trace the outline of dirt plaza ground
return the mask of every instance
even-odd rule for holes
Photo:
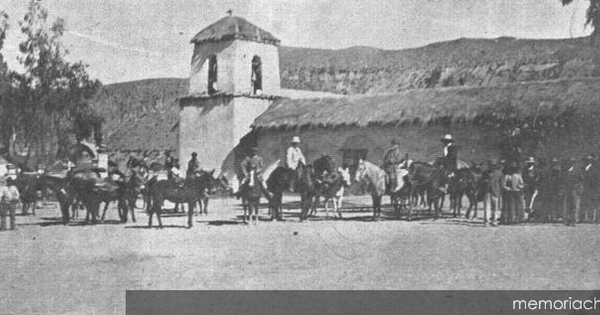
[[[194,216],[195,226],[190,229],[185,229],[186,217],[169,212],[164,219],[165,229],[147,228],[147,216],[141,209],[137,210],[137,223],[118,224],[116,209],[110,208],[104,223],[93,226],[76,221],[67,228],[58,222],[59,210],[49,203],[34,216],[17,216],[18,231],[0,233],[0,305],[1,313],[105,314],[124,313],[125,290],[148,289],[204,290],[209,289],[588,289],[596,289],[600,281],[600,224],[581,224],[574,228],[556,224],[534,224],[483,228],[481,218],[470,220],[446,217],[438,220],[422,219],[410,222],[397,218],[388,208],[382,221],[372,222],[367,208],[369,197],[352,197],[347,200],[342,220],[325,219],[324,212],[306,222],[300,223],[297,217],[298,210],[287,210],[285,222],[260,221],[257,226],[241,224],[239,201],[232,199],[211,199],[209,215]],[[266,220],[266,208],[261,217]]]

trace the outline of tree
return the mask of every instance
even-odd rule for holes
[[[81,62],[69,63],[65,59],[69,52],[62,45],[61,39],[65,30],[65,21],[59,18],[49,26],[47,21],[48,13],[39,0],[31,0],[27,12],[18,25],[26,38],[19,46],[20,55],[19,62],[25,67],[22,74],[12,73],[12,86],[11,101],[14,114],[10,122],[12,131],[10,147],[24,158],[23,163],[27,163],[33,154],[46,161],[56,158],[59,152],[66,152],[66,147],[70,145],[70,135],[74,135],[78,141],[94,133],[97,140],[101,139],[100,127],[102,120],[98,113],[88,104],[100,86],[100,81],[90,79],[86,71],[87,66]]]
[[[590,43],[594,52],[594,60],[593,60],[595,68],[594,71],[594,75],[600,75],[600,51],[599,53],[600,45],[600,0],[589,0],[589,5],[586,13],[586,17],[585,26],[591,26],[593,29],[592,33],[590,37]],[[564,6],[569,5],[575,1],[573,0],[560,0]]]
[[[0,139],[7,140],[10,138],[10,126],[9,124],[11,111],[9,110],[10,104],[9,99],[11,87],[10,83],[9,72],[7,65],[3,58],[1,52],[9,25],[8,21],[10,16],[4,12],[0,10]],[[0,154],[4,154],[9,146],[9,141],[1,141],[0,144]]]

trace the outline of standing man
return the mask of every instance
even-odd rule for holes
[[[565,173],[565,193],[563,201],[563,219],[565,224],[569,226],[575,226],[579,219],[581,199],[584,189],[584,178],[581,169],[575,167],[576,161],[574,158],[569,159]]]
[[[523,170],[523,180],[525,185],[524,190],[525,211],[529,213],[532,209],[534,201],[538,194],[539,174],[535,164],[536,162],[533,157],[529,157],[525,162],[525,166]]]
[[[488,194],[488,202],[486,202],[486,208],[484,214],[484,225],[488,225],[488,219],[490,220],[489,223],[493,226],[497,226],[498,220],[501,216],[497,216],[497,212],[501,210],[500,206],[500,202],[502,198],[502,191],[504,175],[502,171],[502,166],[496,160],[490,160],[490,168],[491,170],[489,179],[490,181]],[[491,215],[488,215],[488,210],[491,210]]]
[[[589,154],[584,159],[584,164],[581,170],[583,174],[584,184],[584,193],[582,197],[582,205],[584,213],[584,220],[587,222],[592,222],[596,219],[598,198],[599,194],[599,175],[597,166],[595,164],[595,159],[594,155]]]
[[[14,183],[14,181],[10,176],[6,180],[6,184],[5,186],[0,183],[0,231],[6,230],[6,216],[9,215],[10,217],[10,230],[15,230],[16,226],[15,221],[15,214],[16,208],[20,198],[20,195],[18,190]]]
[[[195,152],[193,152],[191,156],[191,158],[189,162],[188,161],[188,166],[186,174],[186,178],[189,178],[198,171],[200,170],[200,166],[198,161],[197,158],[197,153]]]
[[[291,142],[291,146],[287,149],[286,154],[286,165],[288,169],[292,170],[294,175],[296,175],[296,170],[299,163],[306,165],[306,161],[304,156],[299,146],[300,142],[299,136],[294,136]],[[288,183],[290,187],[290,191],[294,193],[295,184],[296,180],[295,176],[290,176],[290,179]]]
[[[520,223],[522,219],[521,215],[523,203],[522,198],[522,190],[524,187],[524,183],[518,167],[517,162],[512,162],[508,174],[504,176],[503,187],[504,193],[503,208],[504,206],[503,212],[506,211],[506,215],[504,216],[506,224]]]
[[[399,145],[397,140],[393,139],[391,142],[391,146],[385,154],[383,161],[383,167],[387,175],[387,182],[386,189],[389,194],[392,190],[392,187],[394,187],[393,191],[396,192],[398,184],[397,179],[397,169],[398,165],[402,162],[402,158]]]

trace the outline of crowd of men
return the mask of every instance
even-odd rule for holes
[[[531,156],[523,162],[517,159],[507,160],[489,160],[484,168],[486,182],[484,204],[485,209],[484,222],[491,225],[520,223],[530,220],[541,222],[561,222],[573,226],[579,222],[598,222],[598,217],[596,209],[600,201],[600,168],[594,155],[587,155],[580,164],[576,159],[561,160],[555,159],[537,161]],[[398,179],[399,169],[408,168],[408,157],[403,155],[398,141],[394,139],[384,155],[382,167],[388,175],[387,182],[388,192],[397,191],[401,188]],[[0,178],[0,230],[6,230],[6,216],[10,217],[11,228],[14,229],[14,216],[16,207],[19,201],[19,193],[12,178]],[[446,193],[458,167],[458,149],[452,136],[448,134],[441,139],[443,146],[440,159],[440,166],[444,169],[447,180],[441,190]],[[242,179],[241,184],[248,182],[252,171],[258,183],[265,189],[264,167],[262,158],[258,154],[258,148],[252,146],[241,163]],[[299,146],[300,138],[294,135],[286,152],[285,166],[294,172],[300,163],[306,164],[306,160]],[[164,168],[167,172],[169,179],[181,184],[184,180],[179,171],[179,163],[168,150],[164,154]],[[186,175],[188,177],[201,169],[195,151],[189,160]],[[146,159],[130,158],[126,164],[129,169],[147,168]],[[109,176],[124,178],[116,163],[111,161],[108,170]],[[291,193],[295,190],[293,177],[289,184]]]
[[[476,170],[485,173],[479,186],[483,191],[478,194],[483,197],[485,210],[484,223],[493,225],[522,223],[526,221],[547,222],[561,222],[572,227],[581,222],[598,222],[597,208],[600,203],[600,166],[595,156],[589,154],[580,163],[574,158],[561,160],[554,159],[537,161],[533,156],[521,162],[519,158],[508,160],[490,160],[482,165],[475,166]],[[446,192],[458,167],[458,149],[451,135],[445,135],[441,140],[443,147],[440,165],[444,168],[447,179],[442,191]],[[388,176],[388,186],[397,185],[397,170],[406,166],[407,158],[403,158],[397,140],[392,140],[391,147],[384,155],[383,166]]]

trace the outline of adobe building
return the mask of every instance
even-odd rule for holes
[[[257,145],[255,139],[247,135],[254,120],[268,109],[274,100],[283,97],[335,97],[335,94],[305,91],[291,91],[280,88],[279,57],[279,39],[242,18],[233,16],[228,16],[201,30],[191,41],[194,46],[191,68],[189,95],[180,99],[179,128],[178,145],[182,171],[185,172],[192,153],[197,152],[200,165],[205,169],[214,169],[225,172],[233,172],[241,162],[248,147]]]
[[[201,31],[192,40],[195,46],[193,56],[189,95],[180,100],[179,147],[181,165],[184,170],[192,152],[197,152],[201,167],[231,174],[236,172],[248,146],[256,146],[267,165],[283,158],[292,136],[299,135],[302,141],[300,145],[309,163],[324,154],[331,155],[336,163],[353,169],[361,158],[380,164],[392,138],[398,140],[401,148],[412,160],[431,161],[443,154],[440,139],[445,133],[452,133],[459,148],[459,159],[470,162],[502,157],[503,134],[506,125],[518,123],[526,127],[519,131],[526,135],[522,144],[523,154],[541,157],[578,157],[599,151],[600,138],[595,131],[600,121],[600,80],[595,78],[510,84],[484,87],[460,87],[410,90],[392,94],[343,96],[327,93],[281,89],[279,79],[278,38],[241,18],[228,16]]]

